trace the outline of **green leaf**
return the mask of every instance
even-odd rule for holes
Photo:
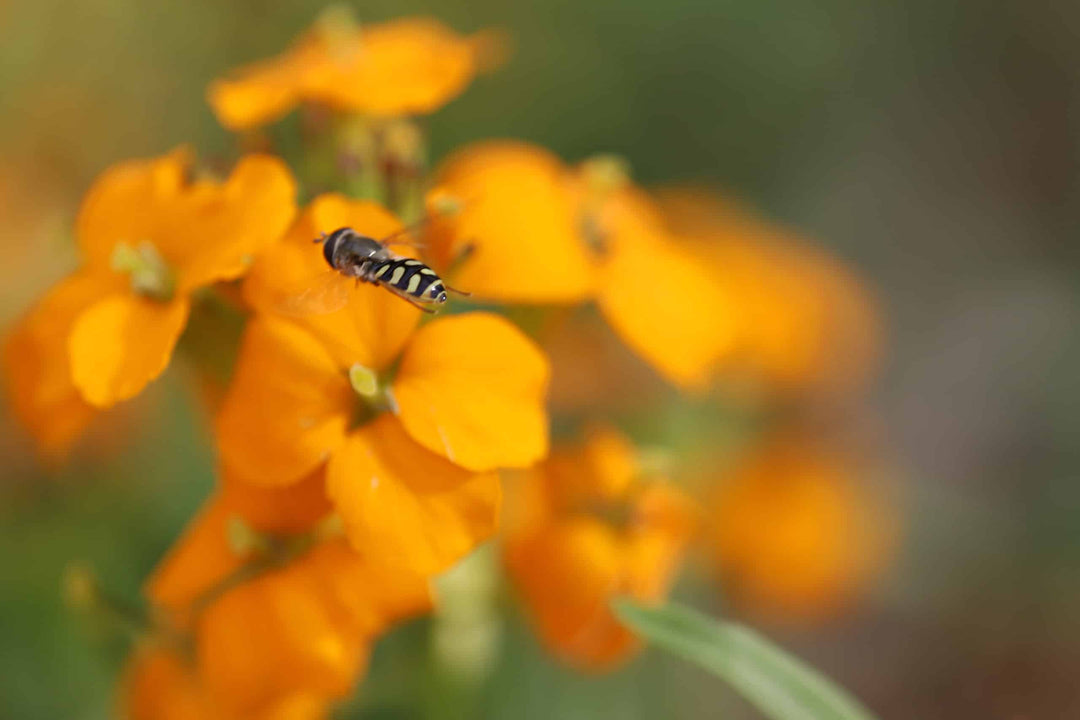
[[[647,608],[625,599],[613,601],[613,610],[623,623],[659,647],[697,664],[722,678],[766,716],[775,720],[873,720],[874,716],[848,693],[799,660],[780,649],[757,632],[736,623],[718,621],[688,608],[674,605],[658,608]]]

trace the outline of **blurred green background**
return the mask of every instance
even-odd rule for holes
[[[517,137],[542,143],[572,160],[601,150],[626,156],[643,184],[691,180],[715,182],[832,248],[861,272],[881,298],[890,332],[886,367],[870,401],[872,428],[898,468],[906,527],[900,556],[874,596],[849,616],[817,628],[765,628],[769,634],[843,683],[884,718],[1080,717],[1080,428],[1076,419],[1080,393],[1079,213],[1080,107],[1080,5],[1042,0],[1032,2],[719,0],[496,2],[492,0],[351,3],[362,22],[425,12],[463,31],[499,25],[516,39],[513,60],[428,121],[435,157],[476,138]],[[278,52],[323,6],[311,0],[149,3],[132,0],[5,0],[0,8],[0,318],[7,324],[74,262],[68,228],[81,193],[106,164],[192,142],[204,153],[227,153],[233,140],[217,126],[203,98],[205,84],[229,67]],[[0,415],[0,718],[100,718],[109,716],[122,646],[64,610],[58,590],[62,569],[74,559],[92,564],[108,586],[130,597],[212,485],[207,421],[178,364],[145,397],[116,414],[71,467],[49,473],[34,461],[22,431]],[[610,678],[583,679],[555,666],[518,625],[506,634],[508,656],[477,702],[486,717],[753,717],[747,708],[697,671],[650,653]],[[416,627],[401,631],[380,653],[355,716],[411,717],[416,707],[394,703],[394,654],[424,637]]]

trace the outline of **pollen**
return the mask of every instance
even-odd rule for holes
[[[358,363],[351,365],[348,374],[350,383],[352,387],[358,394],[366,399],[373,399],[378,397],[379,393],[379,385],[377,373],[370,369]]]
[[[154,244],[148,241],[141,241],[136,247],[124,242],[117,243],[113,249],[110,259],[110,267],[115,271],[129,275],[132,290],[139,295],[164,302],[172,299],[176,286],[174,274]]]

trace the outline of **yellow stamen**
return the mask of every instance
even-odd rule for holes
[[[585,197],[579,224],[579,229],[586,244],[595,254],[603,256],[608,250],[608,234],[604,226],[602,211],[603,206],[610,196],[626,187],[630,182],[630,168],[627,160],[615,155],[596,155],[584,161],[581,165],[581,175],[584,181]]]
[[[132,290],[136,293],[155,300],[164,301],[172,300],[175,290],[175,279],[165,260],[155,246],[151,242],[143,241],[134,247],[126,242],[116,243],[110,259],[110,265],[114,271],[129,274]]]
[[[227,538],[229,547],[233,554],[239,557],[243,557],[253,554],[262,553],[267,550],[268,543],[265,537],[256,531],[239,516],[233,516],[228,519],[227,528]]]
[[[347,63],[360,48],[360,26],[351,8],[344,4],[335,4],[327,7],[319,14],[314,24],[314,33],[326,46],[331,54],[338,62]]]
[[[439,216],[453,216],[459,213],[463,209],[464,205],[463,201],[459,198],[446,192],[438,191],[431,194],[430,201],[431,207],[435,214]]]
[[[623,188],[630,182],[631,174],[629,162],[617,155],[603,154],[591,157],[582,163],[582,173],[589,191],[597,196],[602,197]]]
[[[382,143],[383,151],[387,159],[409,168],[421,167],[425,162],[425,146],[423,133],[418,124],[410,119],[392,119],[385,124],[382,131]]]
[[[362,397],[367,400],[371,401],[380,399],[381,395],[377,374],[372,370],[357,363],[350,367],[349,372],[349,377],[350,383],[355,391]]]
[[[343,519],[336,513],[332,513],[321,520],[312,531],[317,540],[322,541],[341,537],[345,531]]]

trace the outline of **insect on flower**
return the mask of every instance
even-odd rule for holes
[[[362,282],[382,287],[427,313],[434,313],[448,301],[448,291],[464,296],[470,294],[445,285],[436,272],[419,260],[397,254],[389,249],[389,245],[408,245],[412,243],[393,240],[413,228],[405,228],[380,240],[363,235],[348,227],[342,227],[328,234],[322,233],[313,242],[322,244],[324,258],[330,267],[307,284],[304,289],[283,299],[280,309],[289,314],[299,315],[331,313],[347,304],[350,289]]]

